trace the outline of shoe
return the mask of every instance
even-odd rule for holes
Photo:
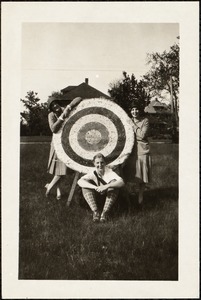
[[[46,197],[48,197],[50,192],[48,189],[49,184],[47,183],[45,186],[46,190],[46,194],[45,192]]]
[[[100,217],[100,216],[99,212],[95,211],[93,213],[93,220],[94,222],[98,222]]]
[[[108,219],[108,213],[107,212],[103,212],[101,215],[100,220],[100,222],[104,222],[103,223],[107,221]]]

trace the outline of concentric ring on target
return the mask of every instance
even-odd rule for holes
[[[99,150],[105,146],[109,141],[109,133],[107,129],[103,124],[95,122],[89,122],[82,127],[79,132],[77,138],[79,145],[88,151],[92,151],[92,150],[96,151]],[[100,142],[102,142],[101,145],[100,144],[99,146]]]
[[[106,158],[107,165],[115,166],[124,162],[131,152],[134,144],[134,134],[132,121],[121,107],[112,101],[100,98],[95,98],[93,99],[84,99],[76,108],[72,110],[68,118],[65,120],[61,129],[58,133],[53,134],[53,140],[56,152],[60,160],[61,160],[70,168],[81,173],[86,173],[93,168],[92,159],[96,153],[101,152]]]
[[[119,135],[116,135],[116,139],[111,139],[111,143],[109,144],[109,148],[113,148],[111,152],[105,154],[103,150],[101,152],[105,157],[108,164],[109,164],[120,155],[123,150],[124,146],[126,140],[125,129],[122,122],[120,118],[119,118],[110,110],[106,108],[93,107],[91,108],[87,108],[77,113],[71,118],[71,122],[75,123],[80,121],[79,120],[84,112],[85,119],[89,119],[91,114],[94,114],[96,119],[102,118],[106,115],[109,122],[113,123],[115,128],[112,132],[116,131]],[[69,142],[69,138],[72,134],[71,129],[67,121],[63,129],[62,137],[61,141],[64,150],[69,157],[80,164],[84,166],[93,166],[92,159],[98,151],[91,151],[87,157],[85,157],[84,149],[80,155],[77,150],[78,145],[73,144]],[[85,160],[82,160],[84,156]],[[77,140],[72,140],[75,142]]]
[[[68,132],[70,146],[75,153],[82,157],[86,157],[84,158],[90,160],[96,153],[101,151],[104,156],[106,156],[113,151],[116,145],[118,138],[118,133],[116,128],[113,122],[106,117],[102,115],[92,113],[94,114],[85,115],[77,120],[71,128],[69,134]],[[93,138],[93,143],[89,141],[89,136],[86,140],[86,135],[92,133],[90,132],[97,133],[96,139],[101,138],[98,144],[95,140],[95,135]],[[68,126],[68,124],[65,125]]]

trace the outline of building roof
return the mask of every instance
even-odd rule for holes
[[[102,97],[107,99],[111,99],[110,98],[109,96],[94,88],[85,82],[84,82],[77,86],[69,86],[61,90],[61,91],[63,94],[61,98],[62,100],[71,101],[76,97],[82,97],[83,99],[98,98]]]
[[[69,86],[65,88],[60,91],[63,93],[63,94],[68,92],[76,87],[77,86]]]
[[[157,100],[152,100],[154,101],[151,101],[149,105],[145,108],[145,112],[152,114],[170,114],[171,112],[167,105]]]
[[[147,113],[156,114],[157,112],[155,108],[149,104],[147,107],[146,106],[144,111]]]
[[[157,100],[153,100],[151,103],[153,107],[166,107],[166,104],[163,103]]]

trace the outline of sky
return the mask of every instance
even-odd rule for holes
[[[53,23],[22,23],[22,30],[21,72],[21,98],[24,98],[28,91],[32,90],[37,93],[42,102],[46,102],[49,96],[54,91],[59,91],[69,85],[78,85],[85,81],[85,77],[89,79],[89,84],[104,93],[108,95],[109,84],[122,78],[122,72],[125,71],[129,74],[134,74],[138,80],[148,71],[149,67],[146,63],[147,53],[158,52],[162,52],[169,49],[176,42],[179,35],[179,24],[175,23],[71,23],[55,22]]]

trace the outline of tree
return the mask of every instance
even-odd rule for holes
[[[63,95],[62,92],[58,91],[53,91],[49,97],[48,95],[48,100],[50,97],[54,97],[55,99],[56,101],[56,99],[61,100]]]
[[[20,99],[26,109],[25,111],[21,113],[21,115],[26,121],[26,125],[23,124],[22,120],[21,123],[21,134],[25,134],[25,126],[26,126],[26,134],[29,135],[49,135],[50,133],[49,127],[47,119],[48,112],[47,108],[47,104],[45,103],[39,104],[40,98],[38,98],[37,93],[33,91],[29,91],[25,97],[25,99]]]
[[[123,75],[123,79],[120,80],[114,83],[110,83],[110,88],[108,92],[114,101],[118,104],[130,115],[130,110],[133,104],[138,104],[143,110],[149,103],[150,96],[147,94],[143,86],[143,82],[141,80],[137,81],[133,73],[130,77],[124,70]]]
[[[179,100],[178,101],[179,90],[179,45],[175,44],[171,46],[169,52],[165,51],[161,53],[155,52],[157,53],[147,54],[147,64],[151,66],[150,70],[143,77],[143,83],[146,88],[152,96],[161,96],[165,91],[169,94],[171,102],[171,106],[173,115],[174,116],[173,121],[178,128],[179,116],[178,118]]]

